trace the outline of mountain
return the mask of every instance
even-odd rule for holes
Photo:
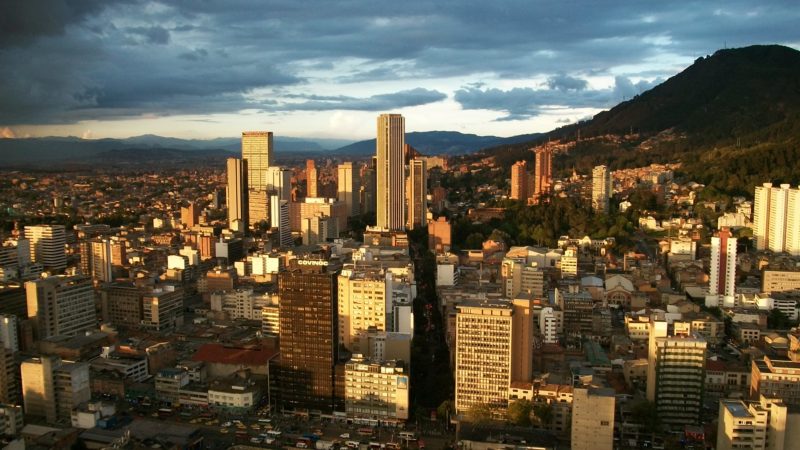
[[[61,162],[79,163],[91,159],[98,159],[98,155],[104,158],[127,157],[136,153],[137,149],[142,151],[141,157],[160,159],[155,150],[162,150],[169,153],[170,157],[178,155],[175,151],[184,151],[178,159],[185,160],[208,157],[209,153],[199,152],[207,150],[224,151],[237,153],[241,150],[240,138],[219,138],[207,140],[171,138],[148,134],[124,139],[82,139],[75,137],[56,137],[9,139],[0,139],[0,165],[40,165]],[[308,139],[277,136],[273,139],[277,158],[281,159],[281,153],[316,154],[340,147],[350,141],[331,139]],[[113,153],[118,150],[125,150],[121,153]]]
[[[415,148],[421,153],[426,155],[457,154],[471,153],[486,148],[506,144],[512,144],[530,141],[537,138],[540,134],[530,134],[514,136],[506,138],[491,136],[481,136],[450,131],[430,131],[428,132],[410,132],[405,134],[405,142]],[[335,153],[342,155],[356,155],[363,156],[375,154],[376,148],[376,139],[369,139],[338,148]]]
[[[593,165],[606,164],[614,168],[632,167],[656,162],[683,161],[685,175],[727,194],[752,195],[753,186],[768,181],[796,183],[800,180],[800,54],[798,50],[776,45],[719,50],[710,56],[698,58],[691,66],[657,86],[586,121],[556,129],[537,139],[516,145],[504,145],[485,150],[479,157],[496,156],[507,162],[516,157],[532,158],[527,149],[549,139],[567,143],[571,150],[558,156],[555,163],[563,171],[576,167],[579,172],[587,173]]]

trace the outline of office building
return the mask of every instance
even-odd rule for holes
[[[488,405],[496,416],[502,416],[508,406],[509,390],[512,372],[512,344],[513,308],[509,302],[494,300],[478,301],[468,300],[457,306],[456,322],[455,361],[455,409],[458,414],[467,413],[474,405]]]
[[[377,228],[399,231],[403,230],[406,224],[405,215],[405,181],[404,170],[405,166],[404,143],[404,118],[398,114],[381,114],[377,120],[377,134],[376,149],[377,165],[376,169],[377,191]]]
[[[533,305],[533,297],[529,294],[524,294],[512,300],[513,314],[513,319],[512,328],[514,332],[512,343],[512,368],[511,377],[512,381],[518,381],[527,382],[531,380],[533,376],[533,366],[534,332]]]
[[[0,404],[0,434],[7,436],[15,436],[22,431],[24,424],[24,418],[22,406],[11,404]],[[10,445],[6,448],[14,446]]]
[[[37,225],[37,226],[25,226],[25,237],[28,241],[30,246],[30,256],[32,262],[41,264],[47,269],[58,271],[62,270],[66,268],[66,257],[65,248],[66,242],[65,229],[63,225]]]
[[[40,356],[42,357],[28,359],[21,364],[21,375],[23,392],[24,410],[27,415],[43,417],[50,423],[62,420],[70,420],[72,410],[82,403],[91,400],[89,369],[89,363],[75,363],[63,361],[58,356]]]
[[[362,166],[361,175],[362,185],[359,193],[360,209],[363,214],[371,213],[376,211],[377,203],[376,197],[377,193],[377,177],[376,172],[377,160],[377,156],[371,159],[369,164]]]
[[[609,199],[612,197],[613,193],[611,173],[608,167],[604,165],[594,167],[592,174],[592,209],[598,213],[608,213],[609,205]]]
[[[800,290],[800,270],[779,270],[765,269],[762,274],[762,287],[761,291],[767,294],[786,291]]]
[[[272,227],[278,229],[278,245],[282,248],[289,248],[293,246],[294,242],[292,237],[290,219],[290,209],[289,202],[285,200],[279,200],[277,195],[273,195],[272,198],[273,204],[278,206],[276,213],[273,217],[272,223]]]
[[[195,202],[188,202],[187,204],[181,207],[181,222],[185,228],[189,229],[199,224],[199,217],[200,209]]]
[[[143,317],[142,304],[142,291],[137,287],[132,284],[120,283],[110,283],[105,285],[100,289],[101,311],[103,321],[119,327],[127,327],[134,328],[139,326]]]
[[[20,377],[20,366],[15,355],[15,352],[7,348],[0,348],[0,404],[19,404],[21,400],[20,394],[21,392],[20,388],[21,384]]]
[[[315,198],[319,197],[318,182],[318,172],[314,160],[310,159],[306,161],[306,180],[307,184],[306,193],[306,197],[310,197]]]
[[[246,131],[242,133],[241,147],[242,153],[242,161],[246,161],[244,168],[246,177],[245,189],[254,190],[268,190],[268,182],[267,171],[269,167],[273,165],[273,133],[265,131]]]
[[[396,424],[405,422],[409,416],[409,374],[402,361],[388,361],[370,360],[356,353],[351,360],[345,365],[345,410],[347,417],[359,422],[365,422],[369,424]]]
[[[226,198],[228,210],[228,225],[230,229],[238,231],[244,231],[249,224],[248,209],[249,204],[248,195],[248,183],[247,179],[248,173],[247,160],[232,158],[228,158],[226,165],[227,181]]]
[[[534,204],[538,204],[542,196],[551,195],[553,182],[552,179],[552,149],[548,146],[535,149],[535,169],[533,187],[533,191],[528,194]]]
[[[291,201],[291,180],[292,174],[291,170],[277,166],[272,166],[267,169],[267,189],[270,193],[270,195],[277,195],[279,200]]]
[[[614,445],[615,393],[614,389],[589,387],[590,388],[574,388],[573,393],[571,427],[571,450],[612,450]]]
[[[100,282],[109,282],[113,280],[112,267],[112,260],[111,241],[108,239],[98,239],[90,240],[90,275],[93,280]]]
[[[269,224],[270,216],[270,196],[268,190],[254,190],[252,189],[248,191],[248,224],[251,228],[255,228],[260,223],[264,223]]]
[[[301,202],[292,203],[290,206],[290,212],[291,230],[300,232],[302,227],[302,220],[319,215],[334,218],[335,229],[331,230],[333,237],[338,237],[339,232],[347,230],[347,217],[346,205],[333,198],[315,198],[307,197]]]
[[[407,228],[411,229],[422,226],[427,222],[427,170],[425,160],[417,158],[409,160],[409,168],[408,183],[406,191],[407,199]]]
[[[647,399],[655,404],[659,417],[663,423],[671,425],[696,425],[700,423],[703,402],[707,341],[702,338],[686,334],[668,333],[668,326],[666,321],[651,319],[649,335],[647,387]]]
[[[144,329],[161,332],[171,332],[183,325],[184,311],[183,303],[184,293],[182,288],[174,285],[161,285],[142,295],[142,316],[141,327]]]
[[[542,338],[542,342],[546,344],[555,344],[559,342],[559,336],[563,330],[563,314],[561,310],[557,310],[551,307],[544,307],[539,314],[539,332]]]
[[[766,183],[755,188],[753,211],[753,235],[756,240],[756,250],[770,250],[774,252],[786,252],[795,256],[800,255],[800,188],[794,189],[788,184],[782,184],[778,187],[773,187],[772,183]]]
[[[338,201],[346,205],[347,213],[349,217],[355,216],[360,214],[360,201],[359,197],[360,191],[360,187],[359,173],[355,170],[352,162],[346,162],[339,165],[337,171],[337,197]]]
[[[8,349],[14,352],[19,351],[19,333],[18,320],[17,316],[10,314],[0,314],[0,342],[4,348]]]
[[[737,243],[737,239],[733,237],[729,229],[723,228],[717,235],[711,238],[711,251],[710,266],[709,289],[709,295],[718,295],[732,298],[735,294]]]
[[[335,234],[336,226],[334,218],[319,214],[301,219],[301,232],[303,245],[317,245],[322,244],[338,236]]]
[[[511,168],[510,193],[510,199],[527,201],[528,197],[528,192],[529,182],[527,168],[527,161],[517,161]]]
[[[25,283],[28,317],[33,320],[37,338],[41,339],[58,335],[72,336],[97,327],[97,320],[95,312],[95,298],[91,280],[84,277],[51,276]]]
[[[319,411],[329,413],[344,400],[336,396],[335,367],[338,359],[337,318],[337,278],[339,269],[334,263],[321,259],[304,258],[291,260],[287,269],[279,274],[278,280],[281,362],[278,383],[281,394],[282,409],[289,411]]]
[[[358,269],[347,266],[338,277],[338,332],[340,344],[353,353],[369,353],[361,345],[369,328],[373,327],[379,331],[386,331],[390,328],[387,323],[387,315],[391,306],[386,304],[391,294],[387,295],[387,274],[382,270]]]
[[[441,216],[436,219],[428,222],[429,249],[435,253],[445,253],[450,250],[451,242],[451,226],[446,217]]]
[[[759,359],[755,359],[751,362],[750,393],[750,398],[755,400],[762,396],[773,398],[779,398],[789,407],[800,407],[800,362],[763,356]]]

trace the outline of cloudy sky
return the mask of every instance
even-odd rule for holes
[[[772,43],[800,48],[800,8],[795,1],[555,0],[551,1],[377,0],[278,1],[244,0],[3,0],[0,4],[0,136],[76,135],[88,138],[132,136],[149,133],[179,137],[204,138],[234,136],[245,129],[266,129],[285,136],[361,139],[373,136],[376,113],[396,111],[405,115],[407,131],[447,130],[504,136],[543,131],[593,115],[676,74],[696,59],[720,48]]]

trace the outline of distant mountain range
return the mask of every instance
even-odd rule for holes
[[[530,141],[536,139],[541,134],[525,134],[505,138],[493,136],[481,136],[450,131],[431,131],[427,132],[412,132],[406,133],[405,142],[415,148],[421,153],[426,155],[459,154],[471,153],[489,147]],[[337,154],[358,155],[373,155],[376,150],[376,138],[353,143],[336,150]]]
[[[220,138],[208,140],[191,140],[149,135],[143,135],[124,139],[82,139],[75,137],[57,137],[10,139],[0,139],[0,166],[31,165],[49,165],[55,163],[110,163],[123,162],[131,165],[137,161],[189,161],[194,159],[232,156],[240,153],[240,138]],[[493,136],[482,136],[445,131],[411,132],[406,134],[406,141],[422,153],[432,155],[469,153],[488,147],[502,144],[529,141],[539,135],[531,134],[504,138]],[[276,136],[274,142],[277,161],[324,155],[363,157],[375,154],[375,139],[355,142],[331,139],[306,139]]]

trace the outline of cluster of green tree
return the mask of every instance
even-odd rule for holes
[[[527,205],[522,202],[510,200],[502,203],[506,210],[503,220],[496,219],[485,223],[475,223],[464,217],[454,220],[452,235],[453,249],[458,250],[480,248],[483,241],[489,238],[503,242],[508,245],[537,245],[555,247],[560,236],[603,238],[614,237],[620,247],[626,248],[632,245],[631,237],[635,229],[636,212],[632,210],[626,214],[617,213],[616,208],[612,208],[609,214],[595,214],[581,199],[553,197],[549,202],[538,205]]]

